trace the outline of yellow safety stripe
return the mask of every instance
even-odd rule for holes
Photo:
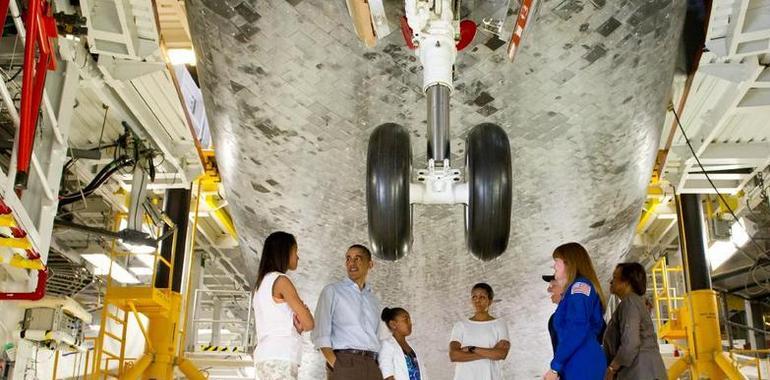
[[[237,347],[220,346],[214,345],[201,345],[201,350],[205,352],[239,352],[241,348]]]

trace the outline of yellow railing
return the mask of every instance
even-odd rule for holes
[[[160,253],[160,248],[156,249],[151,255],[153,256],[152,275],[150,286],[154,287],[156,280],[159,267],[161,265],[165,266],[168,270],[168,277],[167,286],[163,288],[171,291],[173,282],[174,264],[176,251],[177,237],[177,231],[175,228],[171,237],[172,241],[172,246],[171,250],[172,254],[170,260],[163,257]],[[107,288],[113,287],[112,273],[113,265],[118,259],[125,258],[129,261],[131,257],[135,257],[140,254],[131,252],[127,250],[121,250],[117,249],[117,239],[113,239],[111,244],[110,255],[110,263],[109,272],[107,276]],[[116,227],[120,225],[120,220],[125,215],[117,214],[114,221]],[[159,236],[162,231],[156,231]]]
[[[677,294],[683,294],[684,290],[680,291],[672,284],[671,274],[682,275],[684,269],[680,266],[669,267],[665,259],[667,258],[663,257],[656,262],[651,271],[653,299],[654,303],[656,326],[660,338],[663,325],[667,322],[676,318],[676,311],[685,299]],[[665,316],[662,308],[665,307]]]
[[[95,343],[92,379],[98,379],[115,376],[113,374],[122,375],[127,369],[127,360],[125,356],[128,322],[131,314],[135,315],[147,343],[150,344],[147,333],[138,316],[139,312],[131,301],[116,304],[114,300],[110,300],[111,290],[118,290],[123,287],[117,285],[113,282],[112,273],[114,263],[128,262],[139,254],[117,248],[117,239],[113,239],[111,243],[109,269],[106,278],[106,293],[102,313],[102,318],[99,335]],[[178,235],[174,228],[172,239],[171,255],[170,260],[162,256],[158,247],[153,254],[152,276],[149,283],[144,283],[132,286],[126,286],[126,288],[145,289],[149,288],[161,290],[168,297],[172,292],[177,239]],[[166,286],[159,288],[155,286],[159,270],[162,265],[168,269]],[[105,350],[104,346],[106,337],[120,344],[119,353],[112,353]],[[120,336],[107,331],[107,322],[110,318],[120,326]],[[113,222],[116,229],[120,224],[120,219],[126,215],[117,214]],[[110,362],[117,362],[116,373],[110,372]],[[110,310],[111,305],[118,314],[113,314]],[[162,231],[156,231],[159,237]]]
[[[757,357],[760,355],[766,355],[770,354],[770,349],[744,350],[746,349],[734,349],[729,352],[730,357],[736,364],[741,365],[751,365],[756,367],[757,373],[757,379],[762,380],[761,365],[763,361],[768,361],[767,357],[763,358]],[[741,358],[734,356],[737,354],[749,356],[753,354],[754,358]]]

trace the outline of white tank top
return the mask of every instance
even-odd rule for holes
[[[286,302],[278,303],[273,298],[273,287],[275,282],[282,273],[276,272],[269,272],[263,279],[253,297],[252,304],[254,309],[257,344],[254,354],[255,362],[270,360],[286,360],[299,365],[301,361],[302,344],[301,337],[294,327],[293,322],[294,313]]]

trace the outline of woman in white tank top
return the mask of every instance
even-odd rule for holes
[[[297,243],[295,237],[288,233],[279,231],[271,234],[265,242],[259,267],[256,288],[252,301],[254,311],[257,343],[254,355],[256,380],[297,380],[299,366],[301,361],[302,340],[300,334],[313,329],[314,321],[309,309],[300,298],[292,282],[285,274],[289,270],[296,270],[298,264]]]

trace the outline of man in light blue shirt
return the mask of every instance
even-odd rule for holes
[[[326,286],[321,293],[315,312],[316,323],[312,335],[313,342],[325,357],[327,364],[327,380],[382,380],[382,375],[377,362],[377,353],[380,347],[378,335],[380,323],[380,304],[366,281],[368,273],[373,267],[371,252],[365,246],[356,244],[347,249],[345,265],[347,273],[346,279]]]

